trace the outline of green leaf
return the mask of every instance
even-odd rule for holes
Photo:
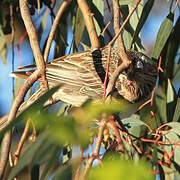
[[[0,43],[1,41],[0,46],[0,54],[2,58],[3,62],[3,64],[6,64],[6,55],[7,51],[6,42],[5,36],[2,29],[2,25],[0,23]]]
[[[180,147],[177,145],[173,145],[174,143],[178,143],[179,141],[180,132],[180,123],[178,123],[179,124],[178,126],[177,123],[175,123],[174,125],[173,123],[173,126],[176,124],[178,127],[178,128],[173,127],[170,132],[164,136],[166,136],[166,138],[163,138],[167,141],[168,138],[168,141],[172,143],[172,145],[172,146],[166,146],[164,147],[165,149],[168,153],[169,155],[173,146],[174,153],[174,162],[176,162],[180,167]],[[170,124],[169,122],[168,126]],[[171,125],[172,126],[172,122]]]
[[[140,120],[140,116],[135,114],[134,114],[128,118],[122,119],[121,121],[126,129],[132,134],[137,137],[140,137],[142,128],[143,125],[146,129],[147,128],[146,124],[142,121]]]
[[[66,116],[56,117],[56,122],[52,123],[51,125],[50,132],[52,139],[53,139],[60,145],[62,145],[67,142],[75,144],[80,144],[85,147],[88,144],[89,140],[88,128],[88,124],[87,123],[83,124],[81,124],[77,122],[72,118],[74,117]]]
[[[132,45],[136,40],[143,26],[146,21],[148,16],[151,11],[152,7],[154,3],[154,0],[148,0],[144,6],[141,16],[136,27],[135,31],[133,35],[133,38],[131,44],[131,48],[132,46]]]
[[[72,175],[73,177],[72,171],[73,169],[71,164],[69,165],[70,164],[66,164],[68,165],[60,166],[54,174],[53,179],[54,180],[69,180],[73,179]]]
[[[139,20],[138,17],[137,12],[134,12],[129,21],[126,25],[123,32],[123,38],[126,49],[130,49],[131,47],[132,42],[133,38],[133,33],[134,35],[135,28],[137,25]],[[127,6],[121,6],[121,8],[124,19],[129,15],[129,12],[131,12],[133,8],[132,6],[128,4]],[[137,40],[135,44],[135,48],[133,48],[139,50],[144,47],[142,46],[140,36],[139,37],[138,35]]]
[[[56,163],[59,159],[60,148],[59,147],[54,149],[53,148],[52,154],[51,152],[50,157],[46,164],[44,169],[41,175],[40,180],[47,179],[48,174],[50,177],[50,173],[55,165],[56,165]],[[48,153],[49,155],[49,152]]]
[[[156,110],[160,118],[161,123],[158,125],[162,125],[160,124],[165,123],[167,122],[167,115],[166,110],[167,112],[166,107],[166,95],[163,90],[160,86],[158,86],[157,93],[156,97],[155,98]]]
[[[178,121],[179,123],[180,119],[180,98],[178,98],[177,101],[175,110],[173,118],[173,122],[177,122]]]
[[[97,118],[103,114],[101,113],[106,113],[106,115],[109,115],[115,113],[119,113],[120,115],[120,117],[124,117],[128,115],[130,111],[137,111],[137,110],[139,106],[142,102],[134,104],[128,102],[127,100],[122,99],[118,101],[104,102],[99,102],[101,101],[95,102],[90,102],[85,104],[84,107],[73,112],[73,114],[75,118],[78,122],[90,122],[94,119]]]
[[[142,121],[140,120],[140,116],[135,114],[134,114],[128,118],[123,119],[120,121],[124,124],[125,128],[127,125],[128,128],[132,128],[142,126],[146,126],[146,124]]]
[[[88,178],[86,179],[93,180],[108,180],[113,178],[114,179],[126,179],[128,176],[128,180],[132,180],[136,179],[141,180],[152,180],[153,178],[153,176],[148,166],[145,162],[141,162],[137,164],[132,163],[134,162],[128,161],[124,161],[117,159],[115,160],[109,160],[105,162],[104,162],[102,167],[95,167],[91,169],[88,175]]]
[[[180,15],[173,29],[173,31],[170,37],[167,49],[166,60],[166,68],[165,66],[167,77],[172,80],[174,72],[175,65],[175,63],[176,65],[175,60],[177,53],[180,43],[179,28],[180,30]]]
[[[153,50],[152,57],[157,60],[159,58],[160,54],[166,43],[172,31],[173,26],[174,14],[170,13],[165,19],[161,25],[158,32],[155,44]]]
[[[152,156],[152,163],[155,167],[157,165],[158,159],[157,155],[158,151],[157,147],[158,146],[154,145]]]
[[[172,81],[174,85],[176,85],[179,90],[180,86],[180,83],[179,85],[180,79],[180,65],[179,63],[175,69],[173,76],[173,81]]]
[[[180,123],[178,122],[171,122],[166,124],[173,129],[170,130],[170,132],[173,132],[180,136]]]
[[[175,91],[169,79],[168,78],[167,93],[167,119],[169,122],[173,120],[173,116],[175,108],[176,102],[176,96]]]
[[[74,37],[76,48],[78,48],[80,42],[84,31],[85,26],[85,22],[84,22],[82,13],[79,7],[78,6],[76,13],[75,22],[74,33]]]
[[[23,154],[19,160],[18,164],[14,167],[10,173],[9,177],[7,178],[10,180],[14,178],[19,172],[31,162],[33,158],[42,146],[43,144],[46,140],[48,136],[48,132],[44,133],[39,136],[38,137],[33,145],[30,145],[30,146],[26,152],[27,153]]]

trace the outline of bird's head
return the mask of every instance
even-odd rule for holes
[[[119,76],[120,83],[118,83],[120,86],[119,94],[120,94],[126,99],[131,102],[133,102],[137,101],[146,97],[150,94],[152,90],[155,85],[157,76],[157,64],[151,59],[142,53],[134,51],[127,51],[127,54],[131,62],[130,66],[122,73]]]

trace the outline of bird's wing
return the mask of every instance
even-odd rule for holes
[[[46,77],[50,86],[55,86],[55,85],[63,83],[64,85],[63,87],[65,92],[66,91],[70,94],[72,90],[77,96],[79,92],[82,95],[88,95],[89,98],[101,98],[103,93],[103,81],[104,81],[107,57],[108,56],[106,51],[105,49],[102,56],[102,50],[96,50],[94,51],[90,50],[88,51],[84,51],[79,53],[75,53],[71,55],[65,56],[55,59],[46,65]],[[30,66],[29,66],[21,68],[21,71],[19,71],[12,73],[12,76],[17,77],[26,78],[32,73],[34,69],[34,65]],[[24,71],[25,68],[33,68],[33,70],[28,71]],[[113,62],[112,61],[111,66],[113,66]]]
[[[63,83],[67,89],[72,90],[79,91],[80,94],[88,95],[91,98],[101,98],[103,93],[103,83],[101,79],[102,76],[105,76],[105,72],[102,62],[104,63],[106,59],[105,60],[98,54],[92,54],[92,51],[87,51],[85,52],[73,54],[72,55],[61,58],[56,59],[54,60],[46,66],[46,76],[48,80],[49,84],[54,84]]]

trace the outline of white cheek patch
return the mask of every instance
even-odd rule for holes
[[[137,68],[142,69],[143,69],[143,63],[140,61],[138,61],[137,64]]]

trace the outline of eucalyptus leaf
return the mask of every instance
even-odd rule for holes
[[[172,84],[171,83],[169,79],[168,78],[167,93],[167,119],[169,122],[173,120],[173,116],[175,108],[176,102],[176,94]]]
[[[75,21],[74,32],[74,39],[76,47],[77,49],[78,47],[80,42],[84,31],[85,26],[85,22],[84,22],[82,13],[79,7],[78,6],[76,13]]]
[[[91,169],[88,175],[88,178],[86,179],[95,180],[108,180],[113,178],[114,179],[125,179],[128,177],[129,180],[135,180],[133,179],[144,180],[152,180],[153,178],[153,176],[148,166],[145,162],[141,162],[137,164],[133,164],[133,162],[129,161],[123,161],[119,159],[114,159],[116,160],[109,160],[105,162],[104,162],[102,167],[95,167]],[[112,173],[109,173],[110,172]]]
[[[175,69],[176,65],[175,58],[176,60],[176,55],[177,55],[180,43],[179,28],[180,30],[180,16],[179,16],[173,29],[173,31],[169,39],[168,48],[167,46],[166,62],[166,69],[167,77],[172,80],[172,79],[174,76]]]
[[[174,114],[173,118],[173,122],[178,122],[176,121],[180,122],[180,98],[178,98],[177,101]]]
[[[160,54],[166,43],[172,31],[174,18],[174,14],[170,13],[165,19],[162,23],[159,29],[156,40],[153,50],[152,57],[157,60],[159,58]]]
[[[180,123],[178,122],[171,122],[166,124],[173,129],[170,130],[170,132],[173,132],[180,136]]]
[[[140,120],[140,116],[135,114],[133,115],[128,118],[123,119],[120,121],[124,124],[125,128],[126,126],[130,128],[132,128],[142,126],[146,126],[146,124],[142,121]]]
[[[2,26],[0,23],[0,43],[1,41],[0,46],[0,54],[2,58],[3,62],[3,64],[6,64],[7,63],[6,58],[7,49],[5,35],[4,35]]]

